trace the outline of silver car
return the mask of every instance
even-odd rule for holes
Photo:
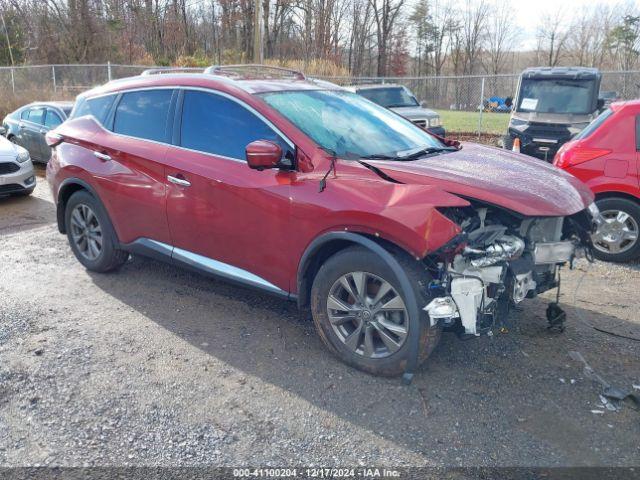
[[[37,102],[22,107],[6,116],[2,124],[1,133],[12,142],[23,147],[28,150],[33,161],[45,163],[49,160],[51,153],[45,139],[46,132],[55,128],[66,120],[72,109],[74,102]]]
[[[432,110],[428,109],[418,101],[416,97],[406,86],[397,84],[376,84],[374,85],[358,85],[346,87],[349,90],[360,95],[377,104],[393,111],[406,118],[421,127],[438,136],[444,137],[446,133],[441,123],[440,117],[438,113]]]
[[[35,175],[33,165],[28,151],[21,147],[12,143],[3,137],[0,137],[0,196],[13,194],[20,195],[28,195],[32,193],[36,185]]]

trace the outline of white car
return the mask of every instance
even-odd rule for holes
[[[0,137],[0,196],[13,194],[20,195],[28,195],[32,193],[36,185],[35,175],[33,165],[28,151],[22,147],[16,145],[3,137]]]

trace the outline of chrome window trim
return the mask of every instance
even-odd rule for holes
[[[248,271],[220,261],[152,239],[146,238],[139,238],[128,245],[131,247],[139,246],[160,254],[187,265],[208,273],[213,274],[226,279],[236,281],[251,286],[284,296],[288,296],[288,293],[265,279]]]
[[[110,95],[126,94],[131,92],[153,90],[169,90],[200,91],[215,95],[219,95],[237,103],[255,115],[278,135],[295,151],[295,144],[280,130],[273,123],[252,107],[241,100],[227,93],[205,87],[179,86],[162,85],[164,86],[144,87],[139,87],[91,96],[84,99],[86,101],[92,99]],[[93,118],[100,127],[107,132],[121,137],[150,142],[187,151],[238,162],[246,164],[246,159],[240,159],[189,148],[179,145],[142,138],[114,132],[105,127],[92,115],[85,115]]]

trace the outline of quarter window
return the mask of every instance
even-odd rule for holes
[[[104,125],[116,95],[107,95],[99,97],[87,99],[81,102],[73,112],[73,118],[89,115],[93,115],[99,123]]]
[[[62,123],[62,119],[60,117],[55,111],[51,110],[47,110],[47,112],[45,122],[45,126],[48,128],[52,129],[58,126]]]
[[[184,96],[181,129],[180,145],[186,148],[236,159],[245,159],[245,147],[254,140],[270,140],[280,144],[285,153],[290,147],[262,120],[246,108],[238,103],[220,95],[197,91],[185,91]]]
[[[172,90],[167,90],[150,90],[125,93],[118,105],[115,112],[113,132],[152,141],[169,142],[169,113],[171,102]]]

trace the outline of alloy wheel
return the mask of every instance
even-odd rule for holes
[[[608,254],[617,254],[625,252],[633,248],[638,240],[639,228],[638,224],[632,216],[621,210],[614,210],[601,211],[603,222],[592,236],[592,240],[595,248],[599,251]]]
[[[73,210],[70,218],[72,238],[80,254],[87,259],[93,261],[99,257],[102,251],[103,244],[102,229],[97,217],[91,208],[85,204],[78,204]]]
[[[406,307],[402,298],[389,282],[378,276],[371,273],[358,271],[342,275],[330,288],[327,303],[327,312],[329,320],[334,331],[343,344],[356,354],[369,358],[382,358],[387,357],[398,351],[406,341],[409,323]]]

